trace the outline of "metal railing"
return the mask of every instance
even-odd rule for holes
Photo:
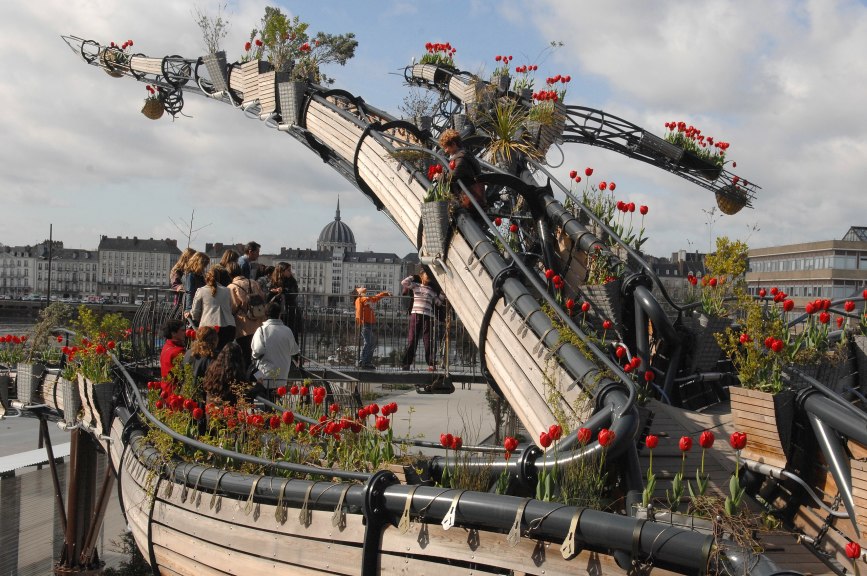
[[[338,294],[298,293],[297,298],[297,309],[285,311],[282,320],[294,330],[302,356],[321,365],[337,369],[355,368],[358,363],[362,346],[361,331],[355,320],[354,296]],[[478,349],[473,339],[447,303],[437,308],[438,316],[431,324],[431,359],[437,371],[444,371],[474,374],[479,371]],[[381,300],[374,305],[376,321],[374,332],[377,340],[373,355],[373,364],[378,370],[393,371],[401,370],[408,341],[412,296],[399,296],[395,295]],[[167,320],[180,317],[180,309],[175,300],[175,293],[167,289],[149,289],[135,316],[132,329],[133,356],[136,361],[145,362],[155,358],[163,344],[162,327]],[[409,363],[413,371],[427,371],[427,366],[423,338],[419,336],[413,361]]]

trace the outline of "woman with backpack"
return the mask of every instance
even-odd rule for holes
[[[236,328],[235,340],[241,348],[247,365],[252,362],[252,339],[256,331],[263,323],[267,317],[265,296],[258,282],[244,276],[238,263],[231,263],[226,268],[232,278],[228,288],[231,295],[231,308],[234,315]]]

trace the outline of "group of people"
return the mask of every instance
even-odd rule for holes
[[[401,357],[401,366],[403,370],[409,370],[414,360],[418,342],[422,341],[425,352],[425,360],[429,371],[435,370],[436,352],[436,343],[433,329],[436,318],[436,307],[441,306],[445,303],[445,295],[439,290],[429,269],[422,267],[417,275],[407,277],[400,282],[405,292],[413,295],[412,306],[410,313],[409,331],[406,347]],[[366,287],[359,286],[354,289],[356,323],[359,328],[362,340],[362,345],[358,362],[358,366],[363,369],[375,369],[373,362],[373,354],[377,341],[377,337],[374,328],[376,322],[373,305],[383,298],[390,296],[390,292],[384,291],[377,294],[368,296]]]
[[[257,383],[269,388],[284,385],[293,363],[300,352],[296,339],[298,286],[289,263],[282,262],[272,267],[257,265],[260,249],[258,242],[248,242],[242,255],[233,250],[225,250],[220,262],[211,267],[208,255],[188,248],[170,272],[171,288],[177,292],[176,300],[182,307],[184,321],[171,319],[164,328],[165,343],[161,355],[161,376],[168,378],[177,358],[183,354],[184,360],[193,367],[193,374],[209,398],[232,402],[238,398],[231,390],[233,383]],[[189,351],[185,349],[187,323],[196,328],[196,338]]]

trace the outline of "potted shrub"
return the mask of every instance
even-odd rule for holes
[[[533,105],[529,108],[527,125],[540,156],[544,156],[552,144],[561,137],[565,128],[566,114],[560,105],[564,100],[566,92],[566,86],[571,80],[571,76],[557,75],[546,79],[546,88],[532,94]]]
[[[108,429],[111,416],[111,400],[114,386],[112,377],[113,363],[112,353],[129,334],[129,321],[119,314],[115,313],[101,315],[87,306],[78,307],[78,318],[72,323],[76,335],[74,344],[63,349],[67,359],[67,365],[62,374],[67,381],[76,378],[80,397],[84,410],[83,421],[99,434]]]
[[[425,46],[426,53],[420,58],[419,63],[412,66],[412,76],[431,82],[441,83],[445,81],[448,76],[447,70],[451,71],[455,70],[454,54],[456,53],[456,49],[452,47],[450,43],[435,43],[427,42]]]
[[[424,233],[423,242],[423,248],[425,253],[430,256],[442,255],[446,254],[446,249],[449,226],[449,200],[451,196],[451,172],[446,173],[446,168],[439,164],[428,167],[427,177],[431,184],[421,206],[421,214]]]
[[[537,151],[530,142],[525,127],[527,116],[527,111],[515,98],[502,97],[494,100],[492,109],[482,114],[481,127],[490,135],[491,141],[487,152],[488,160],[492,163],[509,172],[520,154],[537,158]]]
[[[11,375],[12,367],[17,367],[24,357],[25,351],[25,346],[28,339],[28,335],[19,335],[7,334],[0,337],[0,414],[4,414],[8,406],[9,391],[12,381]]]
[[[225,51],[221,50],[221,41],[227,36],[229,23],[222,15],[222,10],[225,6],[217,5],[217,16],[211,16],[203,14],[198,7],[194,8],[194,16],[197,24],[200,29],[207,53],[202,59],[205,65],[216,93],[226,91],[228,87],[227,61]]]
[[[691,170],[700,176],[712,182],[718,178],[726,161],[726,153],[731,144],[703,134],[701,130],[682,121],[665,123],[666,133],[665,140],[683,149],[684,153],[680,159],[679,164]]]
[[[730,306],[727,302],[733,301],[744,289],[744,277],[747,267],[748,246],[743,241],[733,241],[724,236],[716,239],[716,252],[705,256],[705,275],[700,279],[690,273],[687,278],[693,288],[692,293],[700,302],[698,319],[689,319],[687,326],[696,336],[693,352],[692,370],[707,371],[714,369],[722,354],[715,335],[722,333],[732,322],[729,316]]]
[[[40,311],[39,319],[32,329],[28,338],[29,346],[17,366],[16,380],[18,391],[18,400],[26,404],[30,403],[35,392],[39,389],[39,385],[47,365],[59,365],[60,356],[54,346],[54,338],[52,333],[54,329],[67,323],[72,314],[72,309],[65,303],[55,302]]]

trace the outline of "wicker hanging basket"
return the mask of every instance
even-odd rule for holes
[[[161,118],[164,112],[164,107],[161,100],[153,98],[148,98],[145,102],[141,111],[148,119],[157,120]]]
[[[746,206],[747,200],[747,195],[743,190],[732,185],[728,185],[717,191],[715,195],[718,206],[723,213],[727,215],[733,215],[737,213]]]

